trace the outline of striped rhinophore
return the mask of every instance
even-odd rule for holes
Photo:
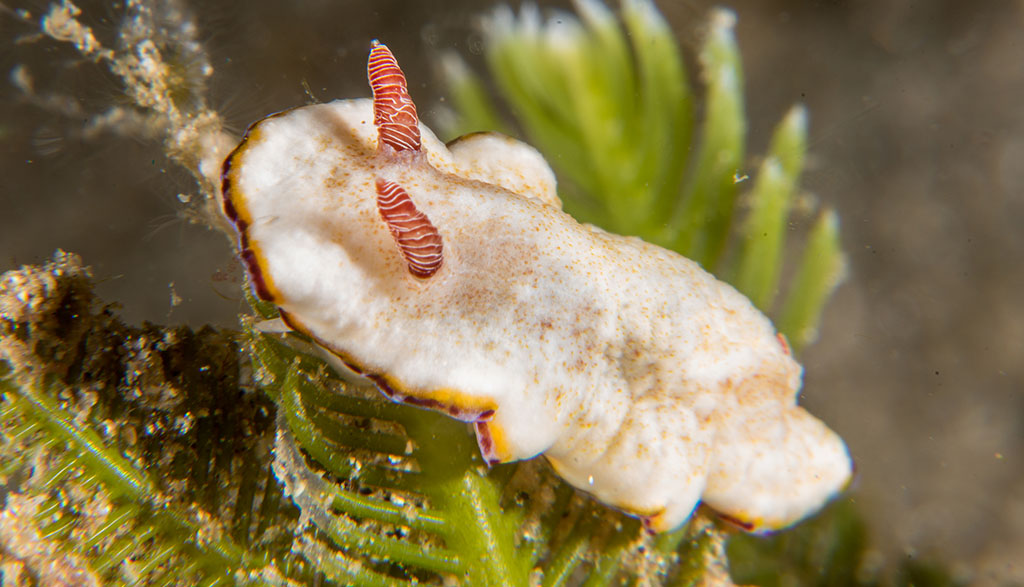
[[[378,129],[379,146],[384,143],[397,151],[420,151],[421,143],[416,108],[408,93],[406,79],[395,58],[387,46],[374,40],[369,57],[367,70],[370,85],[373,92],[374,122]]]
[[[407,192],[396,183],[377,178],[376,184],[378,212],[386,223],[406,262],[410,273],[418,278],[429,278],[441,267],[443,260],[443,248],[441,235],[424,213],[418,210]]]

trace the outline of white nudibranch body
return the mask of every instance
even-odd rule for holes
[[[419,123],[401,71],[385,46],[374,42],[369,69],[375,99],[345,100],[293,109],[256,122],[223,165],[224,210],[237,226],[241,252],[257,295],[276,304],[287,322],[315,339],[394,400],[432,408],[474,424],[480,450],[490,464],[544,455],[566,481],[604,502],[639,517],[655,532],[679,527],[700,501],[754,533],[782,528],[817,510],[848,482],[852,464],[842,439],[796,403],[802,372],[768,319],[743,296],[682,256],[650,244],[580,224],[561,210],[553,173],[536,149],[496,133],[469,135],[446,146]]]

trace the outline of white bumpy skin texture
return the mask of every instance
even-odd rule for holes
[[[852,464],[842,439],[796,403],[802,372],[768,319],[741,294],[680,255],[633,238],[614,235],[578,222],[561,211],[553,173],[536,149],[496,134],[474,134],[446,146],[415,118],[402,74],[385,46],[374,43],[370,74],[378,100],[354,99],[298,108],[257,121],[224,164],[224,209],[238,229],[241,252],[257,295],[276,304],[291,327],[305,332],[393,399],[443,411],[474,425],[482,454],[490,464],[544,455],[567,482],[642,520],[654,532],[680,527],[700,501],[751,532],[781,529],[817,510],[848,483]],[[383,187],[408,194],[406,223],[432,235],[429,268],[409,266],[411,237],[378,207]]]

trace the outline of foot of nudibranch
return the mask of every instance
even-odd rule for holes
[[[720,520],[729,526],[747,532],[757,532],[757,527],[755,523],[742,520],[717,511],[700,503],[688,518],[692,521],[702,517],[706,523],[716,519]],[[645,531],[652,536],[674,529],[666,521],[665,510],[653,515],[643,515],[639,516]]]
[[[454,402],[450,402],[430,397],[420,397],[400,391],[400,386],[396,385],[386,377],[378,374],[364,373],[363,376],[371,380],[380,392],[393,402],[405,404],[441,412],[455,419],[469,423],[486,422],[494,416],[494,409],[486,407],[471,407]]]
[[[641,516],[640,518],[643,527],[646,533],[653,536],[659,533],[659,528],[664,524],[659,521],[660,515],[655,515],[653,516]]]
[[[300,321],[287,311],[282,308],[278,307],[280,318],[259,321],[254,324],[255,329],[265,334],[280,335],[286,335],[290,333],[300,333],[312,338],[314,342],[309,342],[301,337],[295,336],[290,336],[286,344],[301,352],[319,358],[328,364],[340,378],[352,384],[365,385],[366,379],[362,370],[339,353],[333,351],[322,341],[317,339]]]
[[[493,425],[490,420],[493,416],[493,410],[488,418],[480,420],[474,423],[474,427],[479,448],[482,456],[488,466],[493,466],[507,461],[507,458],[503,458],[504,446],[504,437],[499,428]]]
[[[713,510],[710,510],[714,512],[717,517],[731,526],[749,533],[755,532],[757,531],[757,527],[755,523],[750,521],[745,521],[727,514]]]
[[[670,519],[668,510],[663,508],[662,510],[654,514],[648,515],[640,515],[638,516],[642,523],[644,529],[648,534],[653,535],[659,534],[673,529],[681,523],[676,519]],[[631,512],[625,510],[628,515]],[[689,518],[692,512],[686,517]],[[632,515],[637,515],[634,511]]]

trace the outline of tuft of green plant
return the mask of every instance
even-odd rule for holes
[[[800,198],[799,183],[806,155],[807,115],[802,106],[794,106],[780,123],[752,181],[747,181],[742,63],[734,36],[735,14],[719,8],[712,12],[699,58],[704,89],[703,107],[698,109],[673,32],[650,0],[621,0],[621,21],[598,0],[580,0],[574,3],[580,18],[556,12],[544,23],[536,7],[525,5],[517,16],[510,8],[500,8],[485,22],[484,51],[488,72],[513,122],[505,122],[483,83],[456,54],[445,55],[442,62],[454,110],[448,131],[451,136],[468,131],[522,129],[525,139],[540,150],[558,172],[567,212],[613,232],[638,236],[692,258],[745,293],[761,309],[777,317],[777,325],[797,350],[814,340],[823,305],[843,276],[845,262],[840,249],[837,217],[830,209],[820,210],[803,239],[791,234],[791,223],[801,223],[814,212],[808,200]],[[793,279],[783,283],[786,248],[803,248],[803,257],[792,267]],[[704,113],[697,133],[696,110]]]
[[[269,467],[275,407],[268,397],[243,386],[244,363],[233,335],[209,329],[127,327],[94,297],[89,273],[75,256],[59,252],[49,264],[5,273],[0,280],[0,482],[3,486],[0,549],[12,585],[212,585],[309,583],[317,570],[291,550],[292,532],[299,510],[281,497],[282,489]]]

